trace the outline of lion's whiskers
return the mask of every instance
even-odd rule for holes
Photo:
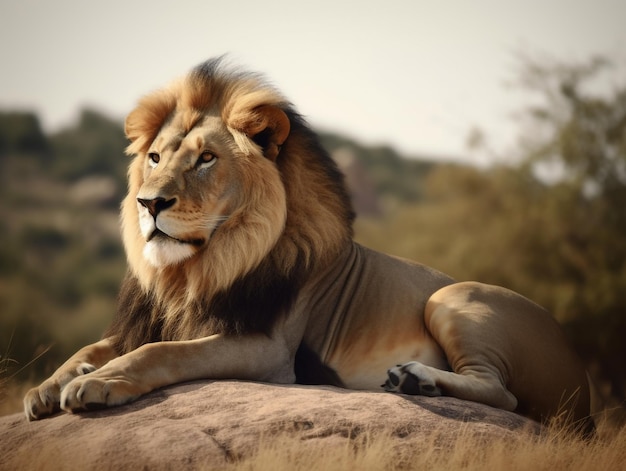
[[[226,221],[230,216],[221,215],[217,216],[213,215],[207,216],[202,216],[198,219],[197,224],[199,228],[213,230]]]

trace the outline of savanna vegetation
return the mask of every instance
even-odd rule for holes
[[[550,428],[540,435],[522,431],[518,431],[515,437],[476,433],[467,427],[460,426],[455,437],[451,439],[449,431],[434,429],[421,440],[411,440],[410,446],[386,433],[366,432],[353,439],[346,439],[335,442],[322,443],[291,436],[278,437],[272,440],[262,441],[250,456],[238,460],[224,469],[235,471],[269,470],[276,471],[324,470],[329,471],[354,470],[417,470],[426,469],[434,471],[462,470],[467,471],[523,471],[527,470],[542,471],[565,470],[587,471],[623,469],[626,456],[626,428],[616,431],[609,436],[587,440],[565,433],[560,428]],[[209,463],[206,469],[212,469]]]
[[[357,240],[376,249],[421,261],[462,280],[473,279],[504,285],[531,298],[548,308],[563,326],[574,347],[585,360],[605,400],[618,419],[626,397],[626,227],[626,81],[615,83],[610,93],[595,93],[594,85],[612,65],[604,59],[595,59],[579,64],[524,62],[518,84],[529,92],[531,106],[521,112],[519,146],[508,156],[499,155],[495,164],[484,170],[467,165],[403,158],[390,147],[366,147],[344,137],[323,132],[325,147],[335,153],[348,175],[360,214],[356,224]],[[43,132],[35,113],[0,111],[0,413],[19,411],[23,390],[46,376],[80,346],[97,339],[113,315],[117,288],[126,266],[118,232],[118,207],[125,191],[126,145],[121,123],[86,109],[74,126],[50,135]],[[473,139],[473,145],[482,146],[482,139]]]

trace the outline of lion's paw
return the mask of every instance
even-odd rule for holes
[[[91,408],[95,409],[100,405],[105,406],[108,395],[108,389],[105,382],[90,379],[84,380],[75,380],[68,384],[62,391],[61,396],[60,407],[67,412],[75,412]]]
[[[429,371],[430,368],[418,362],[410,362],[405,364],[396,366],[388,370],[388,378],[382,386],[386,391],[414,395],[421,395],[434,397],[441,395],[441,390],[437,386],[433,377]]]
[[[61,390],[60,408],[68,412],[74,412],[99,409],[104,407],[120,405],[131,401],[135,399],[145,392],[137,386],[132,384],[128,379],[119,376],[111,377],[101,374],[102,369],[94,374],[76,378]]]
[[[24,410],[26,417],[29,421],[40,419],[59,411],[60,395],[60,387],[56,381],[46,381],[39,386],[31,389],[27,392],[23,400]]]
[[[96,370],[95,366],[88,363],[82,362],[77,367],[73,367],[65,371],[59,370],[50,378],[43,382],[40,386],[30,389],[26,394],[23,401],[26,418],[30,421],[37,420],[54,413],[60,411],[61,393],[64,386],[72,381],[75,377],[87,374]]]

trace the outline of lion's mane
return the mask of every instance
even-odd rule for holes
[[[306,122],[282,96],[260,76],[240,71],[227,66],[222,59],[212,59],[198,66],[182,79],[143,98],[127,118],[125,128],[130,143],[126,153],[135,157],[129,168],[129,192],[122,205],[122,232],[129,268],[120,292],[117,314],[105,335],[113,337],[120,353],[128,352],[147,342],[196,338],[217,333],[271,332],[273,325],[290,307],[303,283],[317,270],[323,269],[351,239],[354,215],[341,173]],[[207,113],[218,113],[237,144],[232,150],[238,155],[241,167],[233,187],[242,189],[240,209],[216,230],[205,248],[195,256],[176,265],[159,268],[149,265],[142,256],[143,240],[139,231],[136,196],[143,181],[141,162],[162,126],[175,115],[182,116],[186,127],[191,128]],[[268,105],[280,108],[290,120],[290,132],[274,162],[264,157],[262,136],[249,136],[239,130],[241,123],[254,118],[255,110]]]

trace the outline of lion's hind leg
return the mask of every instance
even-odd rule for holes
[[[433,294],[427,302],[424,317],[426,327],[443,351],[453,373],[442,374],[436,380],[443,393],[509,410],[517,403],[516,411],[536,420],[545,421],[564,414],[570,416],[573,422],[589,416],[589,390],[586,371],[574,352],[569,346],[558,323],[547,311],[521,295],[503,288],[474,282],[463,282],[446,286]]]
[[[412,395],[421,395],[433,397],[444,395],[482,403],[505,410],[512,411],[517,408],[517,399],[503,385],[496,375],[486,372],[464,370],[463,374],[442,370],[413,361],[402,365],[398,365],[388,370],[388,378],[383,386],[386,391]]]
[[[505,410],[514,411],[518,405],[518,399],[508,388],[511,373],[513,369],[511,348],[515,334],[510,317],[496,312],[512,308],[519,310],[513,301],[510,305],[502,306],[502,291],[492,293],[489,287],[476,283],[457,283],[443,288],[432,295],[426,306],[424,318],[427,329],[443,351],[451,371],[445,371],[417,362],[406,363],[389,370],[385,389],[408,394],[433,395],[445,395],[482,403]],[[498,301],[495,306],[481,298],[486,294],[488,298]]]

